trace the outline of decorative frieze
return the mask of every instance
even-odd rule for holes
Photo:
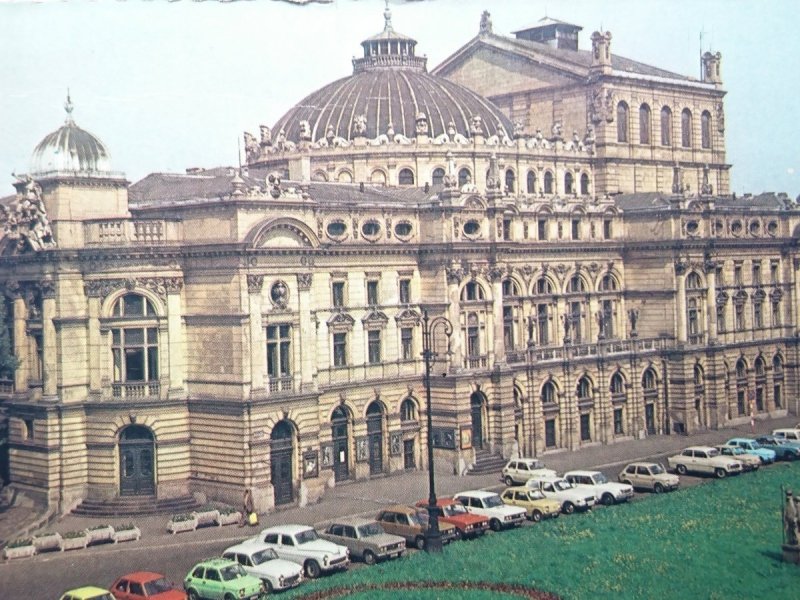
[[[124,278],[89,280],[84,281],[84,292],[87,297],[95,297],[103,300],[110,294],[121,289],[132,291],[136,289],[145,289],[155,294],[162,302],[166,301],[167,295],[179,293],[183,287],[183,277],[157,277],[155,278]]]

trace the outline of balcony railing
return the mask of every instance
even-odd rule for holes
[[[464,367],[468,369],[475,369],[486,368],[488,365],[488,355],[480,355],[478,356],[469,356],[464,359]]]
[[[134,383],[128,382],[112,383],[112,394],[114,398],[124,398],[128,399],[135,398],[160,398],[160,382],[140,382]]]
[[[519,350],[506,353],[506,361],[510,364],[519,364],[527,361],[540,362],[597,356],[601,353],[607,356],[629,353],[634,351],[642,353],[653,352],[665,349],[675,343],[672,338],[658,337],[660,338],[640,338],[620,340],[604,340],[596,343],[584,344],[557,345],[542,347],[535,347],[529,350]],[[701,335],[701,341],[696,343],[702,343],[705,337]]]
[[[337,367],[326,369],[321,369],[318,373],[318,381],[321,386],[333,385],[337,384],[396,378],[400,376],[416,375],[424,373],[424,367],[421,360],[408,360],[401,361],[343,367]]]
[[[129,244],[144,245],[159,244],[175,240],[169,238],[175,236],[174,228],[168,228],[168,222],[163,220],[143,220],[139,221],[119,219],[90,220],[84,223],[84,235],[86,245],[102,245]]]
[[[289,392],[293,391],[293,376],[281,376],[283,377],[270,378],[268,384],[268,389],[270,393]]]

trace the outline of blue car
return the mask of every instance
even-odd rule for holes
[[[726,446],[738,447],[743,449],[747,453],[755,455],[759,457],[764,465],[775,462],[777,454],[774,450],[762,447],[756,440],[749,438],[732,438],[725,443]]]
[[[756,439],[760,446],[775,451],[777,460],[782,460],[791,461],[800,459],[800,443],[777,438],[773,436],[761,436]]]

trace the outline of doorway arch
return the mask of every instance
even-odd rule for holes
[[[484,430],[483,417],[485,398],[480,392],[475,392],[470,396],[472,435],[472,444],[475,449],[483,449]]]
[[[130,425],[121,430],[119,437],[120,483],[120,496],[151,495],[155,494],[155,443],[153,434],[150,428],[140,425]]]
[[[294,468],[294,429],[288,421],[282,419],[274,427],[271,434],[271,482],[273,486],[275,505],[281,505],[293,502],[294,498],[293,478]]]
[[[374,475],[383,473],[383,442],[384,438],[383,429],[385,412],[381,403],[377,401],[373,401],[368,407],[366,413],[370,474]]]
[[[349,467],[349,447],[350,429],[352,421],[351,414],[345,406],[338,406],[334,410],[331,416],[331,426],[333,449],[333,469],[336,482],[347,480],[350,478]]]

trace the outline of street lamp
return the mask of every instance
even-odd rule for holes
[[[437,328],[442,328],[443,333],[448,337],[448,343],[453,330],[452,323],[445,316],[439,316],[429,320],[428,311],[424,309],[422,320],[423,350],[422,354],[425,362],[425,383],[427,406],[427,445],[429,478],[428,517],[428,527],[425,533],[425,548],[427,552],[442,552],[442,543],[438,520],[438,510],[435,489],[435,483],[433,453],[432,415],[431,386],[430,378],[431,372],[431,359],[436,355],[433,349],[432,336]]]

